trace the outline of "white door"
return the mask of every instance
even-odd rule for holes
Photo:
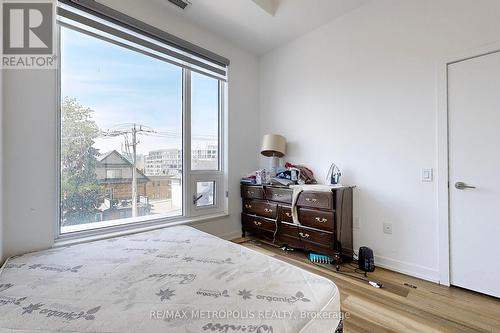
[[[500,297],[500,123],[500,52],[463,61],[448,66],[449,130],[449,172],[451,284],[494,296]]]

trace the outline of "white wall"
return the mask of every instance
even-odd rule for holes
[[[55,70],[4,70],[4,116],[3,130],[4,214],[3,243],[4,257],[32,250],[46,248],[52,244],[56,213],[56,175],[55,171],[56,127]]]
[[[51,247],[53,243],[57,209],[56,186],[56,76],[54,71],[46,70],[9,70],[4,72],[4,125],[3,129],[4,149],[4,224],[3,243],[4,257],[29,251]],[[229,79],[229,134],[229,209],[230,217],[200,225],[200,229],[225,237],[235,237],[240,234],[240,218],[241,202],[239,198],[239,177],[257,167],[258,145],[258,58],[216,36],[181,19],[178,15],[174,15],[152,1],[139,5],[134,0],[107,0],[103,3],[226,57],[231,60]]]
[[[3,121],[3,70],[0,69],[0,262],[2,261],[3,253],[3,143],[2,145],[3,139],[3,125],[2,127]],[[2,36],[0,36],[0,43],[2,43]],[[0,10],[0,15],[2,14]]]
[[[355,191],[354,214],[360,220],[360,229],[355,231],[355,247],[366,245],[374,248],[377,264],[435,281],[439,280],[437,204],[436,183],[421,183],[421,168],[437,168],[436,99],[436,65],[444,57],[500,39],[499,0],[377,0],[302,37],[264,56],[261,60],[260,75],[260,107],[261,133],[276,132],[284,135],[289,140],[287,160],[310,165],[323,182],[330,163],[337,162],[344,174],[344,183],[358,186]],[[387,235],[382,232],[382,222],[393,223],[393,235]]]
[[[3,206],[3,71],[4,70],[0,69],[0,262],[2,262],[3,252],[3,219],[4,215]],[[3,45],[3,34],[0,34],[0,45]],[[0,14],[3,18],[3,12],[0,8]]]

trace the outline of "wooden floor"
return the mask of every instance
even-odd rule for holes
[[[234,242],[268,255],[272,256],[330,279],[338,286],[341,294],[341,310],[348,315],[344,332],[348,333],[361,332],[500,332],[500,299],[495,298],[453,287],[447,287],[380,268],[373,273],[369,273],[369,279],[382,283],[383,288],[377,289],[364,282],[350,276],[340,274],[330,271],[335,268],[330,265],[318,266],[309,262],[302,251],[286,252],[272,245],[247,237],[234,240]],[[353,267],[347,264],[340,269],[347,274],[364,277],[353,272]]]

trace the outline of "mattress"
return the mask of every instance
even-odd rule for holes
[[[339,293],[337,287],[329,280],[268,256],[186,226],[178,226],[132,235],[26,254],[10,259],[4,264],[0,277],[0,332],[105,332],[109,333],[136,332],[252,332],[263,333],[290,332],[313,333],[334,332],[340,324]]]

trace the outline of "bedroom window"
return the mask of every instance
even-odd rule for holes
[[[219,81],[215,79],[194,72],[191,77],[191,145],[192,149],[191,156],[191,166],[192,170],[219,170],[219,139]]]
[[[133,227],[139,224],[161,223],[225,212],[223,153],[223,128],[225,77],[219,72],[211,72],[204,67],[192,66],[160,52],[161,48],[146,37],[106,22],[74,7],[62,4],[59,8],[58,23],[60,46],[59,90],[60,94],[59,173],[60,202],[59,209],[59,235],[77,235],[83,232],[102,232],[103,228],[119,229]]]
[[[215,202],[214,200],[215,196],[215,186],[216,186],[214,181],[210,181],[212,182],[197,182],[196,185],[196,206],[199,207],[213,206]]]

